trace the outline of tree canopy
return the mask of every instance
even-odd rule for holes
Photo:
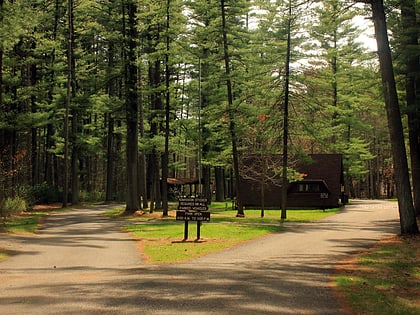
[[[211,200],[215,181],[218,190],[217,199],[234,198],[240,186],[238,174],[250,168],[242,165],[249,155],[269,155],[283,153],[287,135],[288,164],[292,173],[293,163],[311,153],[343,153],[347,192],[353,197],[396,197],[399,184],[394,177],[395,161],[390,143],[378,57],[362,40],[367,30],[356,21],[372,17],[371,2],[360,3],[337,0],[311,1],[285,0],[218,1],[158,0],[0,0],[0,199],[24,194],[32,203],[44,200],[76,203],[82,200],[125,200],[130,213],[142,208],[167,210],[167,200],[181,192],[168,185],[168,178],[196,178],[203,186],[197,191],[187,192],[202,195]],[[418,163],[418,93],[413,87],[418,80],[418,29],[409,26],[418,22],[418,1],[404,0],[399,8],[385,4],[391,30],[390,43],[397,68],[396,85],[402,104],[402,115],[408,114],[411,163]],[[288,96],[288,132],[284,133],[285,92]],[[419,187],[417,164],[412,164],[414,191]]]

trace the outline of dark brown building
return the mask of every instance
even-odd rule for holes
[[[287,208],[332,208],[340,206],[340,200],[344,195],[342,188],[344,185],[343,175],[342,154],[314,154],[309,155],[311,162],[300,163],[295,167],[297,171],[301,173],[303,179],[289,184],[288,191]],[[262,194],[260,182],[256,179],[246,179],[242,177],[241,201],[245,207],[261,207],[262,201],[261,194]],[[265,183],[264,196],[264,208],[280,208],[281,204],[281,185],[276,183],[281,183],[281,179],[276,180]],[[249,159],[247,163],[253,163]],[[343,203],[347,202],[344,197]],[[280,155],[277,159],[281,159]]]

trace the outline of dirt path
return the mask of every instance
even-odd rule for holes
[[[42,233],[34,238],[20,237],[16,240],[4,238],[0,240],[0,247],[9,244],[19,254],[0,264],[0,313],[8,314],[268,314],[343,314],[333,295],[330,284],[330,276],[336,263],[348,255],[372,244],[381,238],[398,232],[398,213],[396,203],[381,201],[356,201],[344,211],[318,223],[298,224],[289,224],[286,232],[271,235],[236,247],[230,250],[204,257],[185,264],[143,266],[135,244],[126,233],[121,233],[115,222],[108,221],[100,216],[101,208],[81,210],[73,213],[64,213],[52,216],[47,222]]]
[[[38,235],[34,237],[30,236],[7,237],[10,244],[0,241],[0,246],[15,250],[18,254],[0,265],[1,271],[12,272],[28,272],[45,271],[53,269],[87,269],[114,268],[130,266],[138,266],[141,262],[140,256],[135,250],[135,243],[129,235],[122,232],[118,225],[102,216],[103,211],[116,206],[108,206],[99,205],[86,208],[66,212],[59,212],[49,217]]]

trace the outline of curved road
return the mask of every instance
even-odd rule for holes
[[[135,242],[125,233],[121,232],[118,223],[101,217],[105,206],[55,214],[48,219],[40,234],[33,237],[0,235],[0,247],[12,250],[14,254],[9,260],[0,263],[0,314],[264,314],[268,315],[281,314],[347,314],[339,306],[332,291],[330,279],[336,265],[350,254],[367,247],[382,238],[399,233],[399,227],[397,203],[382,201],[354,201],[341,212],[316,223],[286,224],[286,231],[251,241],[226,251],[206,256],[184,264],[162,265],[144,265]]]

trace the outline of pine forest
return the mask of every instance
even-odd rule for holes
[[[390,1],[298,0],[0,0],[0,201],[9,198],[24,198],[28,204],[62,202],[64,206],[85,201],[125,201],[127,214],[142,209],[168,211],[168,202],[178,195],[169,185],[172,179],[197,179],[203,183],[202,194],[211,200],[223,201],[235,197],[239,173],[244,169],[243,162],[251,155],[282,155],[286,151],[287,165],[279,166],[279,172],[293,177],[293,164],[311,154],[342,153],[346,192],[353,198],[398,198],[399,182],[395,172],[397,156],[408,164],[415,205],[420,182],[419,67],[419,2],[415,0]],[[375,19],[379,4],[383,5],[392,60],[391,69],[379,61],[380,37]],[[388,112],[387,93],[384,89],[384,69],[393,70],[399,113]],[[402,123],[403,140],[393,139],[392,116]],[[392,146],[395,141],[402,141],[406,153]]]

